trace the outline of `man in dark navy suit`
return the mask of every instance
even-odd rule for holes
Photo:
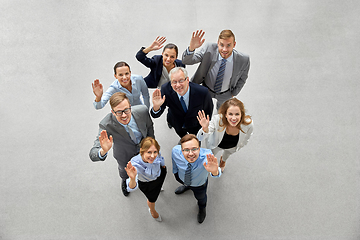
[[[197,119],[198,112],[204,110],[205,114],[211,118],[213,109],[213,104],[212,99],[207,88],[197,84],[190,82],[186,69],[182,67],[175,67],[169,73],[171,81],[161,86],[161,91],[157,88],[153,94],[153,108],[149,111],[152,117],[157,118],[161,116],[167,105],[168,109],[167,122],[172,125],[180,138],[189,133],[196,134],[201,127]]]

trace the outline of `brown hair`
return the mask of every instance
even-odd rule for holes
[[[182,144],[186,142],[193,140],[191,139],[196,139],[196,140],[198,143],[200,147],[200,143],[197,137],[193,134],[188,134],[184,136],[183,136],[180,141],[180,144]]]
[[[114,67],[114,74],[116,74],[116,70],[117,68],[127,66],[128,67],[130,72],[131,72],[130,67],[126,62],[122,61],[121,61],[117,63],[116,63]]]
[[[113,94],[110,98],[110,105],[112,109],[116,107],[118,105],[124,100],[127,100],[129,103],[130,106],[130,102],[128,98],[125,93],[121,92],[117,92]]]
[[[158,152],[160,151],[160,147],[158,143],[154,138],[150,137],[147,137],[143,139],[140,144],[140,155],[143,156],[143,155],[150,147],[154,145]]]
[[[225,116],[226,116],[227,111],[230,106],[234,106],[239,107],[241,115],[241,117],[240,121],[237,126],[237,128],[243,132],[243,131],[241,128],[241,124],[245,125],[249,125],[252,121],[251,116],[245,114],[246,111],[244,105],[241,101],[236,98],[231,98],[223,103],[220,107],[219,111],[218,112],[221,117],[222,123],[220,120],[219,126],[223,128],[221,131],[225,128],[229,126],[229,122],[227,120]]]
[[[235,37],[234,33],[230,30],[222,30],[220,34],[219,35],[219,39],[227,39],[231,37],[233,37],[234,43],[235,41]]]
[[[167,43],[169,44],[165,45],[164,49],[163,47],[163,51],[164,53],[165,49],[174,49],[176,52],[176,59],[178,56],[178,48],[175,44],[171,43]]]

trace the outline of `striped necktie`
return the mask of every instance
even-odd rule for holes
[[[186,168],[185,174],[184,185],[186,186],[190,186],[191,184],[191,165],[189,162],[187,165],[187,170]]]
[[[217,93],[219,93],[221,90],[224,76],[225,72],[226,63],[226,59],[222,59],[222,61],[217,75],[214,87],[214,91]]]

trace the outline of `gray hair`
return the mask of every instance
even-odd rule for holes
[[[171,75],[180,71],[182,71],[184,74],[185,79],[188,78],[188,74],[185,68],[183,67],[177,67],[173,68],[169,73],[169,77],[171,81]]]

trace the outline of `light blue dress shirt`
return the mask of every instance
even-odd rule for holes
[[[107,90],[102,96],[101,101],[97,102],[93,102],[95,109],[102,109],[106,104],[109,100],[112,95],[117,92],[121,92],[125,93],[129,100],[131,105],[142,105],[143,103],[141,100],[140,96],[142,95],[145,103],[144,103],[148,108],[149,110],[150,104],[150,97],[147,86],[142,76],[138,75],[131,75],[132,92],[130,93],[126,88],[122,87],[118,80],[115,80],[110,86]]]
[[[144,162],[140,154],[139,154],[135,156],[131,159],[131,164],[137,169],[136,184],[135,188],[131,189],[129,186],[130,178],[126,179],[127,191],[131,192],[135,190],[138,188],[138,181],[144,182],[148,182],[156,180],[160,175],[161,173],[161,166],[165,166],[165,162],[163,157],[162,157],[160,153],[159,153],[153,163],[148,163]]]
[[[200,148],[200,151],[198,159],[195,162],[191,163],[192,168],[191,173],[191,186],[195,187],[200,186],[202,186],[206,182],[209,172],[204,168],[203,163],[207,163],[207,159],[206,155],[208,154],[212,154],[211,150],[202,148]],[[185,172],[187,168],[187,164],[189,163],[185,158],[182,152],[181,145],[176,145],[172,150],[172,160],[173,174],[178,173],[179,178],[183,181],[184,181],[185,176]],[[217,178],[221,176],[221,170],[219,166],[218,168],[219,174],[216,176],[214,176],[210,173],[211,176]]]
[[[186,105],[187,109],[189,108],[189,97],[190,87],[189,85],[187,92],[182,96]],[[180,102],[181,95],[180,95],[177,93],[179,100]]]

